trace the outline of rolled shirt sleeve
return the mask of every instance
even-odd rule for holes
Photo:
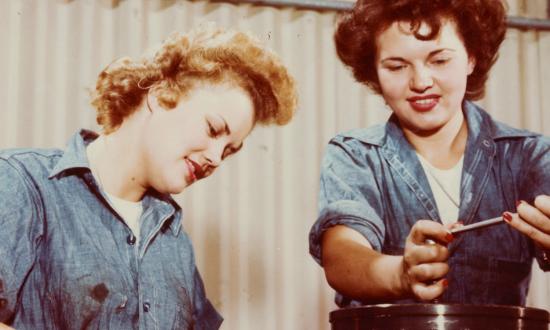
[[[319,215],[310,232],[309,240],[311,256],[321,265],[321,241],[323,233],[329,228],[336,225],[344,225],[357,231],[364,236],[375,250],[380,251],[384,240],[385,227],[382,215],[382,205],[376,179],[373,172],[372,167],[377,165],[363,152],[358,150],[374,147],[353,139],[337,136],[328,144],[322,164],[318,204]]]
[[[217,329],[222,325],[223,319],[211,303],[206,297],[204,286],[203,282],[198,271],[195,269],[194,275],[194,279],[195,285],[194,284],[195,296],[195,313],[194,317],[195,321],[194,329],[203,330]]]
[[[538,195],[550,195],[550,138],[543,136],[527,139],[524,146],[523,157],[523,162],[520,169],[526,174],[522,176],[521,190],[522,194],[521,198],[532,204],[534,200]],[[545,251],[535,245],[535,255],[540,268],[545,271],[550,271],[550,250]]]

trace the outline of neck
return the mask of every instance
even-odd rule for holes
[[[455,116],[445,125],[439,129],[428,134],[419,134],[408,129],[403,129],[405,136],[417,152],[430,162],[434,167],[442,169],[448,169],[453,167],[461,158],[465,150],[468,132],[467,125],[462,111],[457,111]]]
[[[87,152],[91,170],[102,189],[110,194],[122,199],[135,202],[141,200],[147,188],[145,177],[142,168],[138,164],[142,164],[141,155],[136,145],[139,145],[139,129],[138,120],[125,121],[115,132],[107,134],[102,134],[95,140],[88,145]]]

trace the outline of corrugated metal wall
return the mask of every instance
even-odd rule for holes
[[[96,128],[94,112],[89,105],[88,90],[94,86],[97,73],[114,59],[123,56],[139,57],[143,51],[157,44],[173,30],[185,31],[203,21],[216,21],[220,25],[252,30],[282,57],[299,82],[300,106],[295,121],[283,128],[257,129],[247,141],[245,150],[225,164],[215,176],[177,196],[187,214],[184,223],[194,242],[198,263],[204,277],[209,297],[226,318],[223,329],[329,329],[328,312],[333,309],[332,294],[320,269],[308,255],[307,237],[309,229],[316,216],[316,201],[320,161],[325,144],[336,132],[383,121],[388,115],[381,100],[353,81],[334,55],[332,36],[335,13],[195,1],[125,0],[74,0],[0,1],[0,147],[62,147],[78,127]],[[510,30],[489,84],[486,99],[481,103],[498,118],[513,125],[550,135],[550,32]],[[535,273],[530,305],[550,308],[550,286],[547,274]],[[515,15],[530,12],[540,13],[545,0],[527,1],[510,1],[510,12]]]

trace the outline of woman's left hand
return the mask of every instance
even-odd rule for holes
[[[503,217],[508,224],[529,237],[540,247],[545,250],[550,250],[550,195],[540,195],[535,198],[533,205],[531,205],[524,201],[519,201],[517,207],[517,213],[504,212]]]

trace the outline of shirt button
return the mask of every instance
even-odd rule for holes
[[[143,305],[143,308],[144,312],[149,312],[150,308],[150,304],[147,302],[146,301]]]
[[[127,304],[127,297],[125,296],[124,295],[122,303],[117,306],[115,311],[117,312],[115,313],[119,313],[122,312],[125,308]]]
[[[483,144],[485,147],[489,147],[490,145],[489,141],[487,140],[483,140]]]
[[[127,238],[127,243],[130,245],[134,245],[136,241],[136,237],[132,234],[130,234]]]
[[[8,302],[6,299],[4,299],[0,298],[0,309],[4,309],[6,306]]]

